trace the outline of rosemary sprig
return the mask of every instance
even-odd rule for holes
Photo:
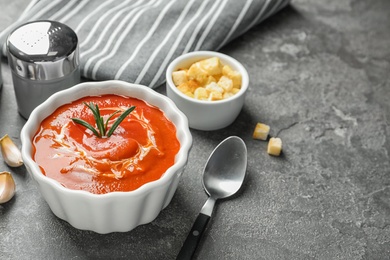
[[[121,112],[122,111],[118,110],[113,113],[104,121],[103,117],[101,116],[100,111],[98,105],[91,102],[88,104],[85,102],[83,103],[92,111],[95,121],[97,128],[97,129],[90,125],[89,123],[82,119],[78,118],[72,118],[72,121],[85,127],[93,132],[96,136],[100,138],[105,137],[110,137],[114,132],[119,125],[125,118],[127,116],[135,109],[135,106],[132,106],[123,112],[116,120],[107,133],[107,131],[109,120],[116,114]]]

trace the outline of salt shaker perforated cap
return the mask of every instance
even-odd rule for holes
[[[79,64],[78,51],[78,39],[76,34],[71,28],[64,24],[54,21],[43,20],[27,23],[15,29],[8,37],[7,42],[9,61],[12,70],[16,72],[19,76],[33,80],[49,80],[59,78],[68,75],[77,68]]]

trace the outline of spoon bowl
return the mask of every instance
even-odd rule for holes
[[[247,163],[247,152],[245,144],[240,137],[231,136],[220,143],[211,154],[206,164],[203,175],[203,186],[207,194],[215,199],[222,199],[227,198],[235,194],[240,188],[244,180]]]
[[[211,217],[216,200],[230,197],[239,191],[245,178],[247,163],[247,151],[246,146],[243,140],[236,136],[231,136],[222,141],[213,151],[209,157],[203,172],[203,178],[202,183],[205,190],[209,197],[200,212],[177,257],[178,260],[191,259],[195,251],[208,222]]]

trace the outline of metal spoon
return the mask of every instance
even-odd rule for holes
[[[216,200],[227,198],[235,194],[240,188],[245,177],[247,164],[247,149],[244,141],[240,138],[235,136],[231,136],[222,141],[213,151],[207,161],[203,174],[203,186],[209,197],[200,212],[193,225],[191,230],[186,239],[176,260],[191,259],[196,249],[205,228],[208,222],[211,217]]]

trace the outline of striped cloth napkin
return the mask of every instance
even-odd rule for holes
[[[148,86],[152,88],[159,86],[165,81],[165,71],[171,60],[184,53],[201,50],[218,50],[229,42],[287,5],[290,0],[33,0],[16,22],[4,30],[0,35],[0,40],[4,43],[6,38],[12,29],[25,22],[45,19],[58,21],[67,25],[75,31],[79,38],[80,56],[80,67],[82,76],[91,80],[102,80],[117,79]]]

